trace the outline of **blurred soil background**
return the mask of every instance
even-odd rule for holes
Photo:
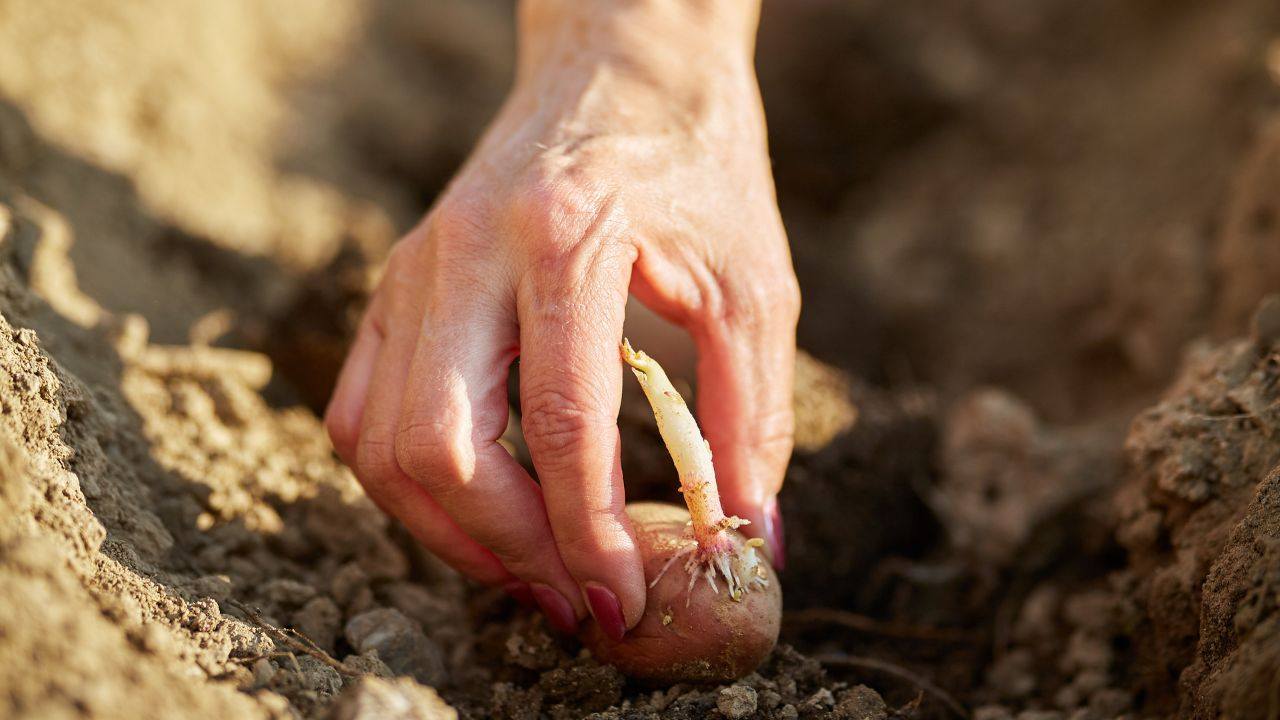
[[[1271,0],[947,0],[766,0],[758,56],[779,193],[805,298],[796,389],[797,451],[783,499],[789,546],[783,643],[758,672],[729,687],[638,687],[496,593],[469,586],[418,548],[371,505],[331,452],[317,415],[386,250],[429,206],[495,110],[512,76],[511,3],[494,0],[136,0],[0,1],[0,655],[0,716],[30,718],[581,718],[944,718],[1280,717],[1280,298],[1280,192],[1280,7]],[[628,398],[621,419],[630,494],[670,497],[675,478],[644,406]]]

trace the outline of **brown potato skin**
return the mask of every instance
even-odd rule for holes
[[[646,611],[640,622],[618,643],[609,639],[592,619],[581,630],[580,639],[599,661],[611,664],[635,679],[658,683],[695,682],[712,683],[734,680],[755,670],[776,644],[780,628],[782,599],[778,577],[766,563],[769,587],[748,592],[740,602],[731,601],[721,581],[718,595],[700,577],[689,598],[687,591],[688,577],[681,560],[675,563],[655,586],[648,590]],[[684,508],[664,503],[633,503],[626,508],[635,528],[644,562],[646,582],[652,582],[684,539],[690,514]],[[733,532],[734,542],[739,546],[746,542],[741,534]],[[671,620],[664,626],[664,615]]]

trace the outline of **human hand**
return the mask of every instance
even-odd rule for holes
[[[619,637],[642,617],[645,599],[644,576],[625,505],[617,426],[623,376],[618,350],[628,294],[690,332],[699,349],[697,410],[713,451],[725,511],[752,521],[744,530],[765,538],[777,564],[783,559],[776,498],[792,447],[791,384],[799,295],[774,194],[761,107],[751,62],[754,10],[737,0],[692,18],[656,3],[611,4],[529,0],[521,7],[521,50],[517,81],[508,101],[461,171],[422,222],[395,246],[339,379],[325,420],[336,449],[377,504],[400,520],[426,547],[464,574],[538,603],[555,627],[570,633],[589,610],[607,633]],[[497,443],[507,424],[506,372],[519,356],[522,426],[539,481],[535,482]]]

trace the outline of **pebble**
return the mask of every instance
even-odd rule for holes
[[[407,582],[392,582],[380,588],[379,595],[385,598],[387,604],[401,611],[427,628],[434,628],[455,618],[456,610],[454,605],[442,598],[435,596],[423,586]]]
[[[343,685],[341,675],[332,667],[309,655],[301,655],[296,658],[302,673],[302,680],[307,688],[318,692],[323,696],[334,696],[341,690]]]
[[[373,649],[382,661],[397,674],[408,675],[425,684],[439,686],[448,681],[442,652],[438,645],[425,635],[419,626],[398,610],[387,608],[379,608],[356,615],[347,622],[344,631],[347,640],[361,655]]]
[[[377,677],[388,678],[394,677],[394,673],[379,657],[376,650],[361,655],[349,654],[342,661],[347,667],[366,676],[372,675]],[[349,680],[347,684],[352,684],[355,680]]]
[[[340,609],[333,600],[325,596],[317,596],[308,601],[292,617],[293,626],[326,652],[332,652],[340,628],[342,615]]]
[[[770,689],[766,689],[759,692],[758,705],[766,710],[772,710],[778,707],[781,703],[781,695],[775,691]]]
[[[279,578],[268,581],[261,587],[260,592],[267,602],[279,606],[297,607],[311,599],[316,593],[315,588],[310,585],[294,580],[283,578]]]
[[[342,566],[334,573],[330,582],[330,592],[339,605],[347,606],[361,590],[367,590],[370,579],[358,563],[351,562]]]
[[[830,689],[824,687],[815,692],[802,703],[802,709],[807,709],[820,710],[833,707],[835,704],[835,699]]]
[[[716,702],[717,708],[730,720],[741,720],[756,712],[757,704],[757,692],[752,688],[745,685],[734,685],[722,689],[718,694]]]
[[[879,693],[865,685],[858,685],[841,695],[841,699],[834,709],[834,717],[843,720],[886,720],[888,713],[887,705]]]
[[[252,671],[255,685],[258,687],[267,687],[270,683],[276,672],[275,666],[266,658],[259,658],[254,662]]]

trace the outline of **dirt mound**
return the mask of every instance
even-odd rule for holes
[[[1136,669],[1156,708],[1197,717],[1245,717],[1263,715],[1274,692],[1280,617],[1275,601],[1280,575],[1276,574],[1280,523],[1280,386],[1280,297],[1273,297],[1257,312],[1255,337],[1216,347],[1201,345],[1191,351],[1183,371],[1162,402],[1137,418],[1127,443],[1134,476],[1123,494],[1119,537],[1131,554],[1134,597],[1143,625],[1134,629]]]

